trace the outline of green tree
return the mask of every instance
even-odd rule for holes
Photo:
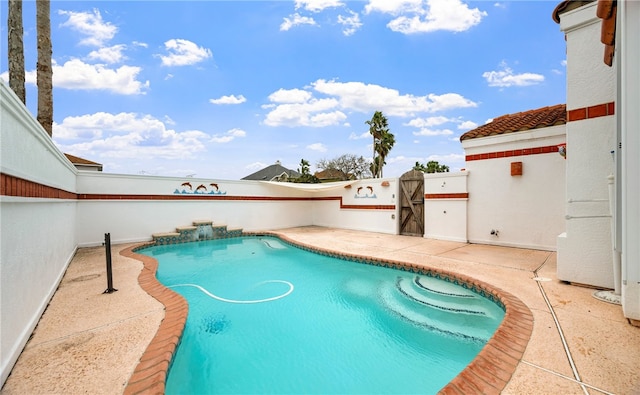
[[[378,178],[382,177],[385,160],[389,153],[395,143],[395,136],[389,131],[388,122],[386,118],[381,111],[376,111],[371,120],[365,121],[365,123],[369,125],[369,131],[373,138],[373,162],[371,166],[372,173],[374,178]]]
[[[297,171],[301,174],[298,178],[292,180],[292,182],[299,183],[318,183],[321,181],[316,177],[310,173],[310,162],[304,159],[301,159],[300,166]]]
[[[368,178],[371,176],[370,167],[371,162],[362,156],[358,156],[351,154],[344,154],[331,160],[323,159],[319,160],[316,164],[316,167],[321,170],[328,170],[332,169],[341,171],[346,175],[348,179],[351,178],[359,179]]]
[[[449,167],[446,165],[442,165],[437,162],[439,161],[430,161],[425,165],[418,162],[414,165],[413,170],[421,171],[427,173],[436,173],[449,172]]]

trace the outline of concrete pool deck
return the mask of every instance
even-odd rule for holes
[[[528,307],[533,315],[533,331],[520,361],[502,393],[509,394],[635,394],[640,393],[640,328],[631,326],[623,316],[620,306],[599,301],[592,297],[593,289],[565,284],[556,279],[556,252],[499,247],[320,227],[303,227],[274,231],[293,241],[320,249],[417,264],[457,273],[477,279],[514,295]],[[79,249],[54,296],[2,389],[3,394],[85,393],[98,394],[116,394],[123,393],[141,357],[154,337],[165,315],[165,307],[145,292],[137,282],[143,265],[140,261],[120,255],[120,251],[130,248],[130,244],[112,246],[114,286],[118,291],[111,294],[101,293],[106,289],[105,252],[103,247]]]

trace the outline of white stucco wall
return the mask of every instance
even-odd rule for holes
[[[284,188],[257,181],[247,181],[157,177],[112,174],[92,172],[81,172],[78,177],[78,193],[96,195],[107,194],[108,198],[82,199],[78,202],[78,240],[80,246],[99,245],[104,238],[104,233],[110,233],[113,244],[119,243],[150,240],[153,233],[172,232],[176,227],[190,225],[195,220],[208,220],[234,228],[241,228],[246,231],[253,231],[311,225],[313,201],[278,199],[279,197],[288,198],[305,197],[309,192],[288,188]],[[220,194],[213,194],[226,200],[184,200],[180,198],[194,194],[174,194],[175,189],[183,190],[188,188],[180,186],[186,182],[191,183],[193,190],[203,184],[209,190]],[[118,201],[117,195],[141,195],[156,196],[141,200],[123,198]],[[157,200],[160,194],[172,200]],[[212,188],[211,183],[216,184],[218,189]],[[250,199],[255,197],[269,200]]]
[[[1,375],[0,386],[4,382],[53,294],[76,249],[76,200],[32,198],[0,196],[0,359]],[[0,169],[1,173],[72,192],[75,188],[75,169],[57,149],[49,137],[4,82],[0,82],[0,150]]]
[[[395,206],[398,185],[396,179],[363,180],[352,183],[347,190],[341,182],[337,187],[318,190],[297,188],[299,184],[246,181],[155,177],[88,172],[80,172],[78,176],[78,194],[82,197],[78,202],[77,226],[79,246],[101,245],[105,233],[111,233],[112,244],[150,240],[153,233],[174,231],[176,227],[190,225],[192,221],[205,219],[234,228],[241,228],[246,231],[258,231],[290,227],[315,225],[396,234],[397,228],[396,209],[365,208],[361,206]],[[216,196],[220,200],[183,200],[183,196],[193,196],[193,194],[174,194],[175,189],[186,189],[180,185],[188,181],[194,190],[199,185],[205,185],[210,192],[212,183],[217,184]],[[129,198],[125,195],[145,195],[149,197],[141,200]],[[166,197],[172,200],[160,200],[158,196]],[[381,186],[383,181],[389,182],[389,186]]]
[[[547,153],[468,161],[465,166],[469,172],[468,183],[469,198],[468,203],[468,240],[473,243],[479,243],[548,250],[556,250],[556,236],[564,231],[565,161],[558,153]],[[557,145],[565,142],[565,132],[564,125],[550,127],[500,135],[464,140],[462,144],[466,155],[478,154]],[[523,176],[511,176],[511,162],[522,162]],[[490,233],[496,229],[497,235]]]
[[[622,185],[621,214],[622,223],[619,228],[622,232],[622,304],[624,315],[629,318],[640,321],[640,176],[640,110],[640,72],[640,23],[640,2],[634,1],[618,2],[619,16],[619,38],[618,43],[619,51],[616,61],[620,68],[620,88],[619,97],[621,101],[619,108],[622,147]]]
[[[339,201],[316,201],[313,205],[313,214],[312,225],[393,234],[397,234],[399,226],[398,219],[398,179],[392,178],[360,180],[352,184],[350,188],[340,188],[319,192],[313,195],[317,197],[338,196],[342,197],[342,205],[355,206],[355,208],[341,208]],[[358,206],[394,206],[394,209],[379,208],[373,209],[356,208]],[[388,186],[382,186],[383,182],[388,183]]]
[[[425,174],[424,191],[425,195],[437,195],[444,196],[440,198],[425,199],[424,205],[425,227],[425,233],[423,237],[437,239],[464,242],[468,242],[467,233],[467,208],[468,198],[460,197],[443,197],[447,194],[463,194],[468,193],[467,184],[469,173],[468,171],[462,171],[451,173],[441,173]]]
[[[595,286],[613,288],[613,265],[607,176],[614,173],[614,159],[611,153],[615,148],[615,116],[603,116],[581,120],[568,120],[566,127],[567,138],[566,195],[566,232],[558,237],[558,277],[562,280]],[[560,26],[566,35],[567,49],[567,111],[609,103],[615,101],[615,69],[605,65],[603,61],[604,46],[600,43],[601,21],[596,15],[597,2],[562,14]]]

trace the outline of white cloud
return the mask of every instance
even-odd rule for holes
[[[136,79],[141,70],[141,67],[127,66],[122,66],[115,69],[111,69],[101,64],[88,64],[78,59],[72,59],[61,65],[53,64],[53,81],[54,87],[72,90],[103,90],[118,94],[129,95],[145,94],[145,90],[149,88],[149,81],[143,82]],[[36,85],[36,71],[26,72],[26,82]]]
[[[476,8],[470,9],[468,5],[458,0],[428,0],[424,2],[420,0],[400,0],[396,1],[380,0],[370,0],[365,9],[366,14],[375,11],[396,16],[386,26],[391,30],[405,34],[426,33],[442,30],[456,32],[465,31],[480,23],[487,13]]]
[[[378,12],[394,15],[396,15],[408,12],[417,12],[421,10],[423,0],[369,0],[369,3],[365,7],[365,13]]]
[[[440,125],[446,123],[455,121],[443,116],[435,116],[437,117],[420,118],[416,118],[409,121],[409,122],[403,125],[407,126],[411,126],[419,128],[423,128]]]
[[[348,138],[350,140],[366,139],[370,139],[372,138],[371,134],[367,131],[368,132],[363,132],[362,134],[358,135],[352,132]]]
[[[563,60],[560,62],[562,66],[566,67],[567,63],[567,61],[565,60]]]
[[[269,126],[287,126],[291,127],[302,126],[321,127],[334,125],[338,124],[346,119],[346,115],[340,111],[335,110],[330,111],[338,106],[338,101],[334,99],[313,99],[305,103],[289,103],[277,105],[266,116],[264,123]]]
[[[146,48],[148,48],[148,44],[143,42],[135,41],[133,41],[132,44],[134,46]]]
[[[350,16],[345,16],[339,15],[337,20],[339,24],[343,25],[343,33],[345,36],[349,36],[353,34],[362,26],[362,22],[361,22],[358,14],[352,11],[348,11],[350,12]]]
[[[343,3],[339,0],[295,0],[295,8],[296,10],[301,8],[313,12],[319,12],[325,9],[329,8],[333,8],[343,6]]]
[[[53,66],[53,78],[54,86],[74,90],[74,89],[87,90],[105,90],[114,93],[127,95],[144,94],[144,90],[149,87],[149,81],[141,82],[136,79],[141,70],[141,67],[128,66],[124,66],[114,69],[110,69],[100,64],[96,64],[92,65],[84,63],[77,59],[73,59],[60,66]]]
[[[436,154],[434,155],[430,155],[427,159],[427,161],[437,161],[441,164],[454,162],[455,163],[464,162],[465,160],[465,155],[461,154],[460,154],[450,153],[452,154],[440,155]]]
[[[109,47],[106,47],[96,50],[89,52],[88,59],[96,61],[101,61],[109,64],[118,63],[125,59],[123,52],[126,48],[126,45],[120,44]]]
[[[313,95],[309,92],[304,90],[298,89],[291,89],[287,90],[283,89],[279,89],[279,90],[273,93],[268,97],[271,102],[278,103],[304,103],[310,100]]]
[[[452,135],[453,133],[451,130],[447,129],[435,130],[427,128],[423,128],[416,132],[413,132],[413,135],[418,136],[439,136]]]
[[[267,164],[260,162],[254,162],[244,167],[247,169],[252,170],[257,170],[265,168],[267,165]]]
[[[477,123],[470,121],[464,121],[460,123],[457,128],[460,130],[471,130],[477,128],[479,125]]]
[[[237,96],[233,95],[228,95],[230,96],[223,96],[218,99],[210,99],[209,102],[213,104],[240,104],[246,102],[246,98],[242,95]]]
[[[315,90],[326,95],[337,96],[342,108],[361,112],[382,111],[388,116],[407,116],[420,112],[433,112],[456,108],[471,107],[476,107],[477,104],[455,93],[449,93],[441,95],[430,94],[426,96],[402,95],[396,90],[373,84],[365,84],[361,82],[348,82],[344,83],[333,81],[328,81],[320,79],[311,84]]]
[[[380,110],[388,116],[412,116],[417,113],[434,112],[458,108],[473,107],[478,105],[456,93],[449,93],[441,95],[430,94],[425,96],[402,95],[396,90],[372,84],[365,84],[361,82],[351,82],[343,83],[335,81],[328,81],[320,79],[311,84],[309,89],[313,89],[319,94],[330,97],[315,98],[312,92],[302,89],[278,90],[269,96],[270,103],[262,105],[263,109],[269,109],[264,122],[267,126],[308,126],[319,127],[337,125],[344,122],[347,118],[344,111],[353,111],[367,113]],[[441,118],[434,118],[430,122]]]
[[[531,73],[526,73],[514,74],[513,70],[504,62],[501,62],[500,66],[502,70],[484,72],[482,75],[486,80],[490,86],[495,87],[527,86],[533,85],[544,82],[544,76],[539,74]]]
[[[223,135],[222,136],[218,135],[214,135],[211,139],[210,141],[216,143],[227,143],[233,140],[237,137],[244,137],[246,136],[246,132],[241,129],[235,128],[228,131]]]
[[[165,42],[165,48],[169,55],[159,55],[162,61],[162,65],[167,66],[181,66],[192,65],[200,62],[212,57],[212,52],[206,48],[197,46],[196,44],[188,40],[182,39],[172,39]]]
[[[93,13],[87,12],[79,12],[59,10],[57,14],[68,16],[68,19],[61,26],[70,28],[87,37],[80,41],[81,45],[101,46],[106,42],[112,39],[115,35],[117,31],[117,27],[108,22],[104,22],[100,13],[97,9],[93,9]]]
[[[195,130],[180,132],[171,129],[167,129],[164,123],[150,115],[131,113],[125,113],[113,114],[100,112],[93,114],[65,118],[61,124],[54,124],[53,131],[54,139],[64,151],[94,157],[104,158],[167,159],[186,159],[192,157],[195,152],[205,151],[205,143],[210,137],[205,133]]]
[[[315,144],[311,144],[306,147],[307,148],[314,151],[322,152],[326,152],[327,150],[326,146],[324,144],[320,143],[313,143]]]
[[[300,25],[317,25],[314,19],[310,17],[302,16],[296,12],[295,14],[288,16],[290,17],[285,17],[283,22],[280,26],[280,31],[289,31],[292,27]]]

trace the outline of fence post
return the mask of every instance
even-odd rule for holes
[[[106,259],[107,283],[107,288],[103,293],[112,293],[118,290],[114,288],[113,289],[112,268],[111,245],[110,238],[110,233],[105,233],[105,237]]]

